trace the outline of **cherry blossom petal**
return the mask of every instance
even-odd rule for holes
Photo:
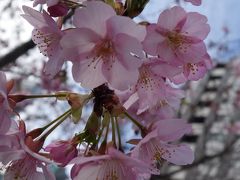
[[[6,109],[3,108],[5,107],[0,107],[0,134],[4,134],[7,133],[11,125],[11,121],[9,113]]]
[[[183,63],[177,59],[179,58],[175,56],[177,55],[175,54],[174,54],[171,48],[170,46],[169,48],[168,40],[167,42],[166,40],[158,44],[157,49],[157,54],[161,56],[160,57],[164,58],[163,59],[163,61],[165,61],[169,63],[174,64],[177,66],[181,65]]]
[[[81,82],[81,85],[86,88],[90,88],[91,89],[96,87],[104,83],[106,83],[107,80],[105,78],[102,73],[102,61],[98,61],[97,63],[91,63],[91,59],[87,60],[79,62],[74,62],[73,64],[72,71],[74,80],[78,82]]]
[[[88,28],[94,31],[98,34],[103,37],[106,35],[106,30],[107,32],[105,21],[116,14],[112,7],[108,5],[105,3],[97,1],[91,1],[93,2],[88,2],[82,3],[87,7],[83,8],[77,9],[73,17],[73,23],[76,27],[81,28]]]
[[[127,17],[119,16],[114,16],[107,20],[107,26],[108,32],[110,32],[111,33],[107,35],[113,38],[118,34],[121,33],[126,34],[132,37],[134,37],[140,42],[144,40],[146,33],[146,28],[143,26],[137,24],[131,19]]]
[[[22,8],[25,14],[20,15],[25,18],[28,22],[36,28],[39,29],[45,27],[50,27],[54,29],[58,29],[57,25],[53,19],[48,14],[46,11],[43,11],[43,14],[29,7],[25,6],[22,7]]]
[[[54,78],[54,77],[61,69],[64,63],[64,56],[62,52],[62,48],[61,50],[59,46],[57,47],[60,49],[56,50],[55,49],[55,53],[54,56],[50,56],[48,62],[45,64],[44,69],[44,74],[48,76],[50,78]]]
[[[177,26],[180,22],[185,20],[187,15],[183,8],[179,7],[180,6],[176,6],[174,7],[166,10],[161,13],[158,20],[157,26],[162,27],[163,27],[168,30],[172,30],[177,27]]]
[[[113,63],[111,68],[110,69],[104,68],[102,70],[104,75],[107,80],[111,85],[112,87],[117,89],[120,90],[125,90],[129,88],[130,86],[131,85],[137,82],[138,76],[138,70],[132,70],[130,71],[123,66],[123,64],[118,61],[120,60],[116,60],[115,63]],[[129,78],[130,77],[132,78]]]
[[[142,48],[142,46],[139,41],[138,41],[134,38],[125,34],[119,33],[121,34],[116,35],[115,39],[114,40],[114,44],[116,49],[117,55],[119,59],[121,64],[128,70],[135,70],[141,66],[143,62],[142,60],[144,56]]]
[[[99,36],[93,31],[89,29],[83,28],[78,29],[68,30],[61,40],[60,43],[63,48],[64,54],[71,60],[78,60],[80,55],[90,52],[94,47],[99,40],[100,40],[100,36]]]
[[[168,152],[163,154],[162,153],[162,158],[163,158],[168,161],[174,164],[179,165],[184,165],[191,164],[193,162],[194,158],[194,154],[192,150],[189,146],[183,144],[179,145],[175,145],[163,143],[161,143],[161,149],[162,147],[163,151]]]
[[[150,60],[155,62],[152,62],[152,66],[150,67],[153,73],[158,75],[159,76],[169,78],[173,77],[181,72],[181,69],[180,68],[173,65],[169,64],[165,62],[161,59],[155,58],[157,59],[152,59]]]
[[[147,34],[144,40],[143,45],[145,51],[151,55],[155,56],[159,54],[158,51],[158,44],[164,41],[165,38],[156,31],[156,26],[155,24],[153,25],[149,25],[147,28]]]
[[[200,43],[188,45],[189,44],[184,45],[186,46],[185,50],[181,49],[179,49],[176,53],[178,59],[182,61],[184,60],[184,62],[188,62],[195,63],[199,62],[206,53],[207,51],[206,47],[204,43],[205,42],[200,42]]]
[[[154,127],[157,131],[158,132],[158,136],[161,140],[166,142],[170,141],[174,141],[180,139],[183,135],[191,132],[192,130],[191,125],[186,123],[187,122],[181,119],[168,119],[166,120],[161,120],[155,123],[153,129]]]
[[[201,40],[204,40],[206,38],[210,31],[210,27],[207,23],[207,18],[205,16],[195,12],[191,12],[189,13],[188,13],[186,21],[181,30],[183,32],[188,34],[185,35],[191,35],[193,37],[197,38]]]

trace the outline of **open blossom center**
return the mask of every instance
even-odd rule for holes
[[[183,36],[178,33],[174,32],[168,32],[167,35],[168,41],[171,48],[172,46],[172,50],[173,48],[174,50],[180,48],[178,49],[183,49],[181,50],[186,51],[187,47],[185,46],[183,45],[185,45],[187,40]]]
[[[187,66],[187,70],[188,68],[193,74],[197,74],[196,73],[198,70],[198,66],[194,63],[189,63],[185,66]]]
[[[98,48],[97,46],[97,56],[101,56],[103,59],[108,57],[112,55],[113,53],[114,55],[114,51],[113,44],[110,40],[106,40],[102,42],[99,46]]]
[[[90,67],[93,63],[94,65],[94,69],[96,69],[97,65],[100,62],[98,61],[102,61],[103,64],[107,64],[107,69],[110,70],[115,62],[116,60],[116,56],[114,47],[113,42],[107,39],[105,40],[104,40],[100,43],[96,45],[95,49],[94,58],[93,56],[91,63],[87,66]]]
[[[53,43],[59,43],[56,41],[59,41],[59,36],[57,34],[53,33],[44,33],[37,29],[36,28],[33,32],[33,39],[34,43],[36,43],[39,48],[41,53],[45,56],[50,56],[54,55],[50,52],[52,51],[54,50],[50,47]]]
[[[101,167],[104,169],[102,169],[104,173],[102,178],[104,179],[102,180],[117,180],[122,179],[124,174],[126,174],[125,170],[123,169],[125,169],[120,162],[117,161],[119,160],[113,160],[109,161],[103,163],[105,164]]]
[[[164,155],[169,157],[170,159],[172,155],[170,154],[172,153],[167,150],[161,147],[160,147],[158,142],[155,141],[157,140],[152,140],[149,147],[149,150],[153,152],[150,154],[153,154],[152,159],[155,164],[155,166],[161,166],[164,161],[163,156]]]
[[[157,79],[153,77],[158,76],[156,75],[150,70],[148,65],[142,65],[139,69],[139,77],[138,84],[139,84],[141,88],[145,88],[148,89],[153,90],[153,86],[158,84],[159,83]]]

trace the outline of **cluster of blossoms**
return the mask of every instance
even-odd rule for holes
[[[127,15],[128,9],[133,1],[118,1],[110,0],[102,1],[92,0],[79,2],[71,0],[34,0],[34,6],[47,3],[48,11],[39,12],[29,7],[23,6],[23,17],[33,26],[32,39],[36,43],[42,54],[49,58],[43,73],[51,80],[62,68],[65,61],[70,61],[72,65],[72,74],[75,81],[81,83],[81,87],[93,89],[90,94],[81,94],[63,91],[48,95],[24,95],[9,93],[13,86],[13,81],[7,81],[4,73],[0,72],[0,137],[0,161],[6,166],[5,179],[25,179],[30,180],[35,179],[44,180],[55,179],[48,169],[50,162],[60,166],[73,165],[71,172],[71,178],[76,180],[83,179],[95,180],[132,179],[149,179],[152,174],[160,175],[160,167],[165,162],[181,165],[191,164],[194,158],[192,149],[185,144],[173,143],[192,131],[191,125],[180,119],[176,118],[176,112],[184,95],[183,91],[173,87],[172,83],[178,84],[187,82],[189,80],[198,80],[203,77],[212,66],[204,41],[210,29],[205,16],[195,12],[186,12],[183,8],[176,6],[162,12],[156,24],[144,23],[137,24]],[[16,114],[15,109],[17,103],[27,99],[48,97],[69,102],[70,109],[48,124],[43,127],[27,131],[23,120],[16,122],[11,119],[11,115]],[[47,145],[45,141],[52,131],[64,121],[69,118],[75,123],[79,123],[83,106],[92,102],[93,108],[84,129],[68,140],[59,140]],[[121,129],[128,120],[133,123],[133,128],[140,132],[139,138],[123,142],[121,138],[123,135]],[[63,19],[74,9],[72,27],[68,29],[63,29]],[[132,148],[127,152],[122,143],[131,144]],[[202,1],[192,0],[193,4],[200,5]],[[146,3],[142,3],[143,9]]]

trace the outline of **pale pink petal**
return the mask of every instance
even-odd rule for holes
[[[114,149],[111,148],[107,150],[109,155],[104,155],[93,157],[84,158],[81,158],[86,160],[84,160],[78,159],[82,162],[79,164],[78,162],[76,163],[80,165],[75,165],[71,173],[72,178],[77,180],[82,179],[104,179],[108,178],[112,179],[113,175],[108,173],[114,171],[114,177],[116,177],[121,180],[127,177],[134,180],[141,176],[142,175],[149,174],[148,165],[141,161],[130,157]]]
[[[78,82],[81,82],[81,85],[86,88],[90,88],[91,89],[96,87],[104,83],[106,83],[107,80],[105,78],[102,73],[102,61],[98,61],[97,63],[91,63],[91,59],[87,60],[86,60],[78,62],[74,62],[73,64],[72,71],[74,80]]]
[[[184,74],[183,73],[179,73],[181,74],[178,74],[170,79],[173,83],[177,84],[181,84],[187,82],[188,80]]]
[[[4,134],[7,133],[11,125],[11,121],[12,121],[10,118],[9,112],[5,109],[3,108],[5,107],[0,107],[0,134]]]
[[[183,62],[179,61],[175,54],[174,55],[173,51],[169,45],[167,40],[164,41],[158,44],[157,49],[157,53],[163,60],[164,61],[169,62],[167,63],[175,64],[177,66],[181,65],[182,63]]]
[[[167,91],[167,98],[166,98],[169,105],[175,109],[177,110],[179,108],[181,101],[181,99],[185,97],[185,92],[183,90],[176,88],[172,88],[172,87],[168,85],[167,88],[166,93]]]
[[[96,162],[100,160],[103,160],[108,159],[108,161],[111,157],[108,155],[99,155],[99,156],[83,157],[79,156],[70,161],[69,164],[74,164],[81,165],[87,163],[96,161]]]
[[[166,10],[161,13],[158,20],[157,26],[168,30],[172,30],[177,27],[180,22],[185,20],[185,19],[187,15],[183,8],[179,7],[180,6],[176,6],[174,7]]]
[[[161,147],[163,150],[163,151],[167,152],[162,155],[162,159],[163,158],[169,162],[170,162],[177,165],[183,165],[192,164],[194,159],[194,154],[191,148],[187,145],[182,144],[180,145],[174,145],[163,143],[161,143]]]
[[[68,30],[61,40],[60,43],[63,48],[64,54],[71,60],[78,60],[79,58],[78,56],[82,54],[90,52],[95,46],[98,41],[100,40],[100,36],[99,36],[93,31],[89,29],[83,28],[78,29]]]
[[[128,70],[135,70],[139,68],[142,64],[143,62],[142,60],[144,56],[142,48],[142,46],[139,41],[138,41],[134,38],[125,34],[117,34],[114,40],[114,44],[117,54],[117,56],[121,64]]]
[[[138,72],[137,68],[134,72],[134,70],[129,71],[123,64],[117,59],[116,58],[115,63],[113,63],[111,68],[110,69],[106,68],[105,69],[103,65],[102,71],[104,75],[107,80],[107,82],[109,82],[113,88],[115,88],[119,90],[125,90],[129,88],[129,87],[137,82],[138,76]],[[132,78],[129,78],[130,77]]]
[[[176,53],[178,59],[182,61],[183,60],[185,62],[197,63],[197,62],[201,61],[202,57],[206,54],[207,50],[205,45],[204,42],[199,42],[201,43],[193,44],[188,44],[182,45],[186,47],[184,51],[183,49],[178,49],[178,51]]]
[[[166,142],[170,141],[174,141],[179,139],[185,134],[191,133],[192,129],[191,125],[186,123],[187,122],[181,119],[167,119],[165,120],[161,120],[155,123],[153,127],[153,128],[157,130],[159,139]]]
[[[25,14],[20,15],[25,18],[28,22],[36,28],[39,29],[45,27],[50,27],[54,29],[58,29],[58,28],[54,20],[48,15],[46,11],[43,11],[43,13],[41,13],[29,7],[25,6],[22,7]]]
[[[76,176],[73,177],[73,175],[75,175],[75,173],[72,173],[72,179],[75,180],[93,180],[98,179],[100,175],[99,172],[101,171],[102,167],[102,165],[101,164],[97,165],[98,164],[93,164],[91,165],[86,165],[82,167],[81,168],[76,174]]]
[[[146,28],[143,26],[137,24],[131,19],[127,17],[121,16],[114,16],[107,20],[107,27],[109,34],[107,35],[113,38],[118,34],[121,33],[126,34],[137,39],[140,42],[144,40],[146,33]]]
[[[156,30],[156,26],[155,24],[153,25],[149,25],[147,28],[147,34],[143,42],[143,46],[145,51],[151,55],[155,56],[158,55],[158,44],[164,41],[165,37],[164,37],[157,32]]]
[[[176,110],[174,110],[170,105],[166,105],[157,109],[150,109],[149,111],[150,115],[151,113],[153,117],[154,115],[158,117],[157,121],[164,119],[167,119],[176,117]]]
[[[126,109],[128,109],[135,103],[139,100],[139,97],[137,93],[135,93],[131,95],[128,99],[123,105]]]
[[[108,154],[112,156],[112,157],[122,161],[124,164],[130,167],[134,167],[134,171],[136,171],[138,173],[149,173],[149,169],[148,171],[149,165],[145,163],[144,162],[134,158],[132,158],[113,148],[109,148],[111,149],[108,149]]]
[[[210,27],[207,23],[207,18],[205,16],[195,12],[191,12],[187,14],[187,18],[185,23],[180,31],[186,34],[186,36],[190,35],[192,37],[197,38],[201,40],[204,40],[209,33],[210,31]]]
[[[73,23],[76,27],[81,28],[88,28],[94,31],[98,34],[103,37],[106,35],[106,29],[107,31],[106,24],[107,19],[108,19],[116,14],[112,7],[108,5],[105,3],[97,1],[93,1],[91,2],[86,2],[83,4],[87,7],[83,8],[78,8],[75,12],[74,16],[73,17]]]
[[[26,156],[26,152],[23,150],[14,150],[10,147],[4,146],[0,146],[0,161],[5,165],[7,165],[9,162],[21,159],[25,157]]]
[[[59,46],[59,50],[55,51],[55,54],[52,56],[50,56],[48,62],[45,64],[44,69],[44,74],[48,76],[50,79],[54,78],[54,77],[61,69],[64,63],[64,56],[62,52],[62,48],[61,50]]]
[[[207,72],[207,68],[206,68],[204,63],[202,62],[200,62],[196,64],[187,64],[184,68],[184,72],[183,72],[185,76],[186,76],[188,80],[195,80],[195,81],[199,80],[199,79],[204,77],[204,76]]]
[[[151,68],[152,72],[162,77],[170,78],[173,77],[181,72],[181,69],[180,68],[173,65],[169,64],[165,62],[161,59],[159,58],[155,58],[157,59],[151,59],[149,60],[153,62],[150,64],[152,64],[150,68]]]

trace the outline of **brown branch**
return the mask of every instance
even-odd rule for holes
[[[35,48],[35,45],[32,40],[30,40],[20,45],[13,49],[13,50],[2,57],[0,59],[0,68],[1,68],[11,63],[15,62],[16,59],[21,56],[25,54],[28,50],[33,48],[34,46]]]

